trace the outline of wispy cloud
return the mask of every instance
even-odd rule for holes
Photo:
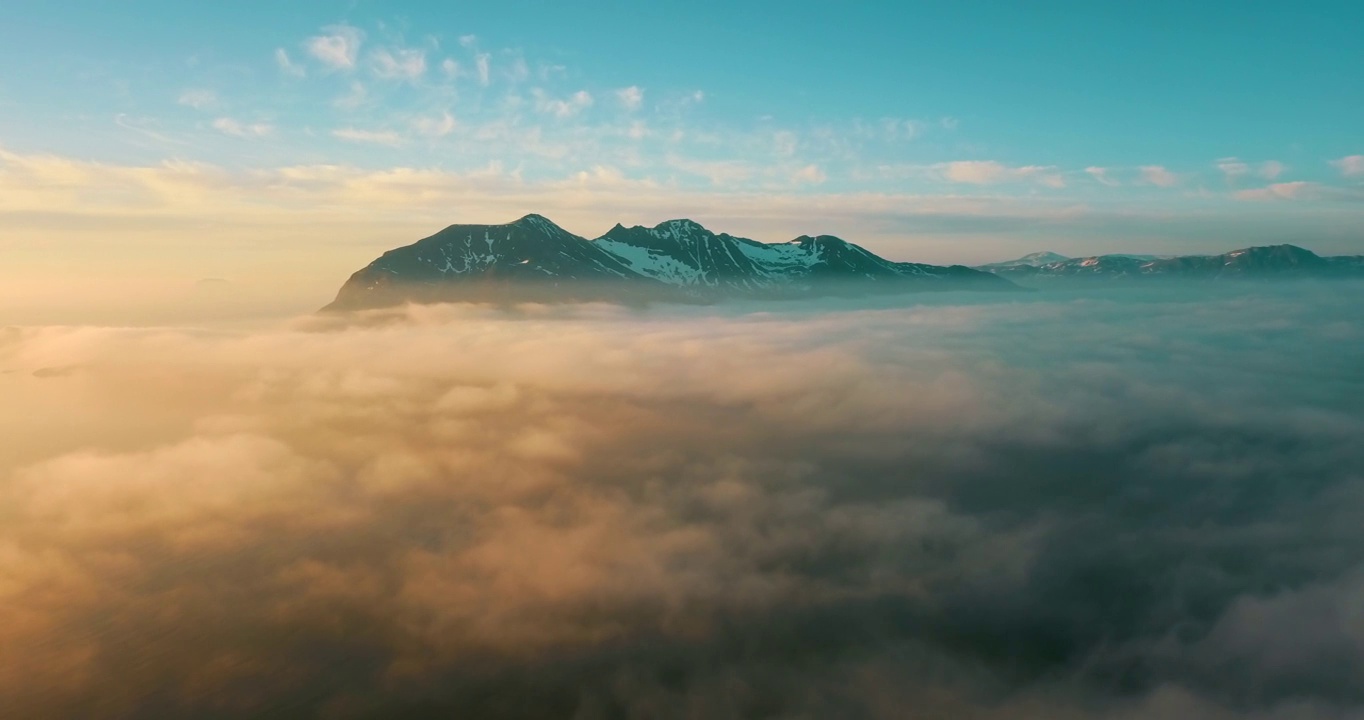
[[[352,128],[340,128],[332,131],[332,135],[339,139],[352,142],[382,145],[392,147],[397,147],[403,144],[403,137],[392,131],[377,131]]]
[[[642,105],[644,97],[644,91],[636,85],[616,90],[616,97],[624,108],[630,111],[638,110]]]
[[[320,62],[334,69],[349,70],[355,67],[357,55],[365,34],[357,28],[346,25],[334,25],[323,29],[325,34],[312,37],[306,41],[305,46],[309,53]]]
[[[445,137],[454,131],[457,126],[455,118],[448,112],[444,112],[440,117],[420,117],[413,121],[413,129],[421,135],[432,138]]]
[[[1302,199],[1315,194],[1319,187],[1317,184],[1303,181],[1272,184],[1264,188],[1243,190],[1235,193],[1233,197],[1239,200],[1262,202],[1269,201]]]
[[[490,84],[490,55],[487,53],[481,53],[476,56],[475,61],[477,75],[479,84],[486,87]]]
[[[1250,168],[1248,164],[1235,157],[1220,158],[1215,164],[1216,168],[1223,174],[1224,178],[1228,184],[1233,184],[1240,178],[1250,173]]]
[[[1174,173],[1159,165],[1148,165],[1139,168],[1142,177],[1145,182],[1160,187],[1173,187],[1179,183],[1179,177]]]
[[[275,57],[276,63],[281,72],[290,77],[301,78],[306,76],[306,70],[302,65],[294,63],[290,57],[287,51],[282,48],[277,48],[275,52]]]
[[[202,110],[211,108],[217,105],[218,99],[215,93],[209,90],[199,89],[190,89],[182,92],[177,100],[178,104],[198,110]]]
[[[995,161],[955,161],[935,166],[943,179],[955,183],[982,185],[988,185],[1029,180],[1050,187],[1064,187],[1064,180],[1055,166],[1031,166],[1011,167]]]
[[[229,117],[220,117],[212,122],[212,127],[225,135],[241,138],[259,138],[271,135],[275,129],[268,123],[244,123]]]
[[[458,62],[449,58],[445,58],[441,64],[441,69],[446,78],[453,79],[459,76],[460,70],[460,66]]]
[[[1351,155],[1331,161],[1331,165],[1337,168],[1343,176],[1350,177],[1364,175],[1364,155]]]
[[[792,183],[798,185],[815,185],[822,184],[826,179],[826,175],[818,165],[810,164],[795,171],[790,178]]]
[[[1109,169],[1104,167],[1094,166],[1085,168],[1085,172],[1101,184],[1112,187],[1119,186],[1120,183],[1109,175]]]
[[[1254,170],[1250,164],[1235,157],[1226,157],[1218,160],[1215,164],[1216,168],[1221,171],[1225,180],[1228,185],[1235,185],[1242,178],[1249,176],[1253,170],[1255,175],[1266,180],[1276,180],[1288,169],[1283,163],[1273,160],[1263,162]]]
[[[1246,190],[1235,193],[1233,197],[1238,200],[1265,202],[1289,200],[1308,201],[1319,201],[1356,204],[1364,203],[1364,189],[1353,187],[1342,187],[1307,181],[1288,182],[1272,184],[1264,188]]]
[[[585,90],[581,90],[564,99],[552,98],[541,90],[537,89],[532,92],[536,102],[537,111],[560,118],[567,118],[575,115],[594,104],[594,100],[591,94]]]
[[[411,81],[419,79],[425,72],[427,67],[424,51],[416,49],[400,49],[393,51],[380,49],[371,54],[372,71],[378,78]]]

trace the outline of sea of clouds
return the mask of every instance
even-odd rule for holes
[[[712,308],[430,306],[351,317],[313,317],[260,329],[0,327],[0,716],[20,718],[324,717],[329,718],[1364,718],[1364,285],[1339,284],[888,299]]]

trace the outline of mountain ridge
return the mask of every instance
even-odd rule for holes
[[[389,250],[348,279],[326,311],[384,307],[410,302],[474,301],[478,302],[647,301],[710,302],[731,297],[793,298],[823,295],[956,289],[1017,290],[1015,284],[992,274],[961,266],[937,266],[888,260],[833,235],[801,236],[785,243],[765,243],[712,231],[689,219],[667,220],[653,227],[614,225],[606,234],[591,240],[572,234],[540,214],[531,214],[501,225],[455,224],[409,245]]]
[[[1121,254],[1109,254],[1057,260],[1034,264],[1025,261],[1042,253],[1035,253],[1016,260],[975,266],[981,270],[1014,280],[1035,280],[1077,279],[1104,280],[1189,279],[1216,280],[1224,279],[1323,278],[1364,277],[1364,256],[1322,256],[1292,243],[1246,247],[1220,254],[1169,256],[1164,257]]]

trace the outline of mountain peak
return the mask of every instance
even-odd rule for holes
[[[663,232],[670,231],[676,234],[689,234],[697,232],[709,232],[704,226],[690,219],[683,218],[670,220],[660,223],[652,229],[657,232]]]
[[[534,213],[530,213],[509,224],[510,226],[526,228],[532,228],[540,230],[553,230],[562,232],[564,230],[552,221],[542,215]]]
[[[575,301],[709,301],[732,297],[794,298],[827,294],[978,288],[988,290],[1016,289],[1014,285],[987,272],[890,262],[846,241],[825,235],[772,245],[707,230],[697,222],[683,218],[666,221],[652,228],[617,224],[604,235],[592,241],[567,232],[540,214],[529,214],[507,225],[455,225],[413,244],[390,250],[350,277],[329,309],[354,309],[381,307],[409,302],[493,301],[536,302]]]

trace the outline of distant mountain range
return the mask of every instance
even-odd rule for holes
[[[1246,248],[1218,255],[1198,255],[1169,257],[1117,254],[1071,258],[1048,252],[1034,253],[1015,260],[978,266],[977,269],[1016,281],[1047,281],[1059,279],[1118,280],[1181,279],[1217,280],[1222,279],[1331,278],[1364,277],[1364,256],[1323,257],[1298,246],[1284,244]]]
[[[787,299],[819,296],[945,290],[1016,290],[1060,280],[1118,281],[1324,278],[1364,277],[1364,256],[1323,257],[1295,245],[1252,247],[1217,255],[1163,257],[1115,253],[1074,259],[1047,251],[974,268],[890,261],[833,235],[803,236],[784,243],[770,244],[713,232],[690,220],[671,220],[650,228],[617,226],[593,241],[570,233],[544,217],[533,214],[502,225],[453,225],[413,244],[390,250],[351,276],[325,310],[351,310],[392,306],[410,302],[552,302],[575,301],[642,302],[654,301],[708,302],[731,298]]]
[[[503,225],[453,225],[413,244],[388,251],[349,278],[327,310],[349,310],[392,306],[408,302],[651,301],[703,302],[736,297],[771,298],[961,289],[986,290],[1018,290],[1018,286],[995,274],[962,266],[942,266],[890,261],[834,236],[803,236],[785,243],[769,244],[713,232],[690,220],[672,220],[650,228],[616,226],[594,241],[572,234],[542,216],[533,214]]]

